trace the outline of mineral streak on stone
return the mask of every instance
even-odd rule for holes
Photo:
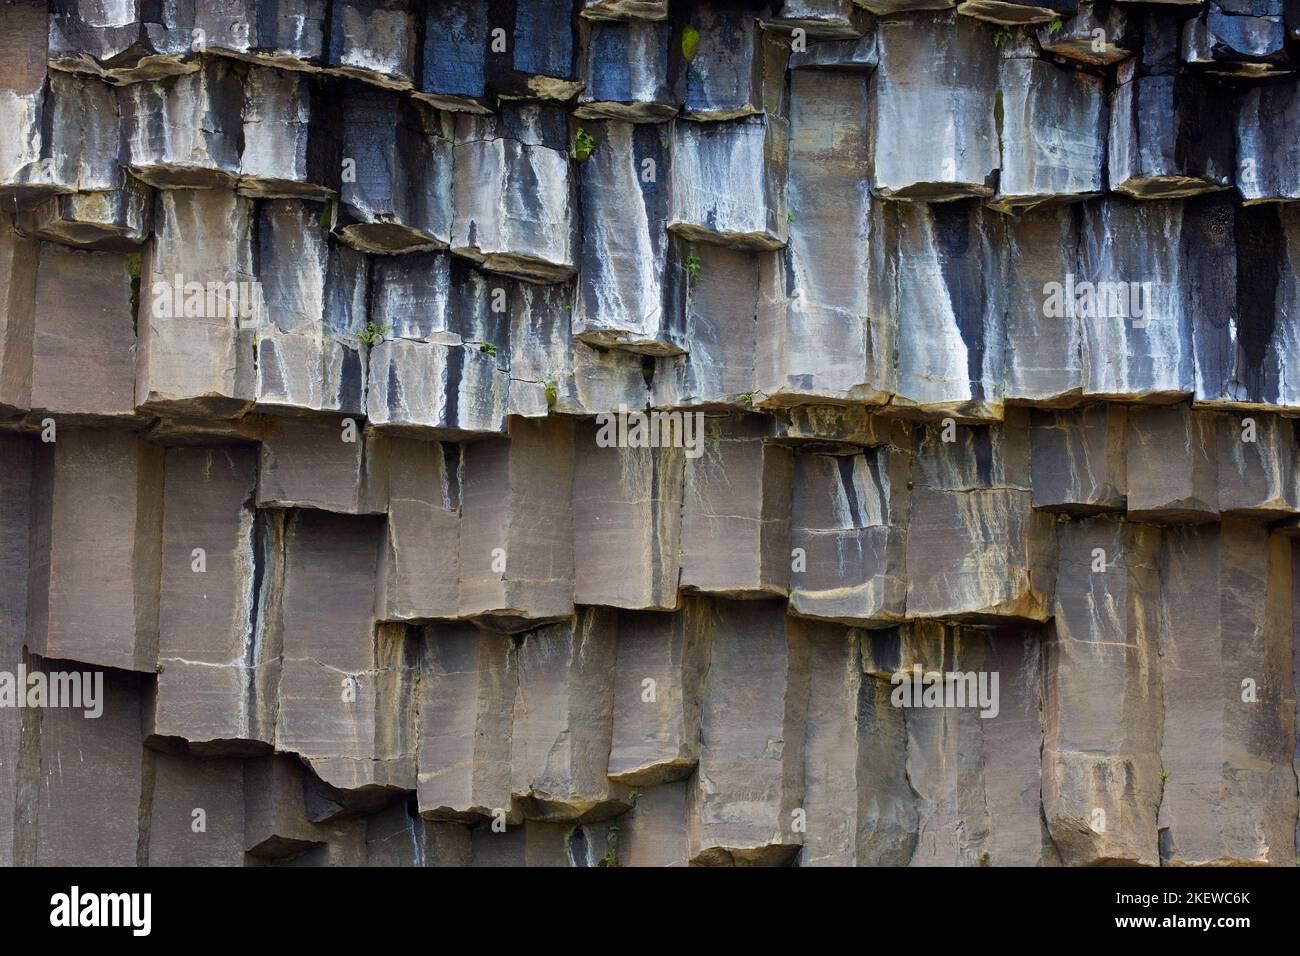
[[[1049,617],[1056,555],[1054,519],[1032,508],[1029,487],[1027,415],[1009,416],[1007,424],[996,432],[988,425],[960,429],[955,442],[942,441],[942,427],[919,428],[906,550],[908,618],[956,619],[977,622],[1010,618],[1043,622]]]
[[[239,140],[242,127],[243,90],[241,77],[230,62],[212,57],[195,73],[162,81],[133,83],[117,90],[126,165],[133,175],[161,190],[234,186],[240,172]]]
[[[1004,268],[1000,250],[1006,246],[1005,219],[971,203],[890,203],[886,213],[888,242],[895,256],[897,335],[895,347],[897,383],[892,405],[905,413],[972,420],[1002,418],[1005,353],[1004,334],[1006,285],[1002,278]]]
[[[412,799],[402,799],[366,820],[366,867],[467,867],[472,859],[469,827],[459,823],[438,823],[427,821],[416,812]]]
[[[323,63],[327,5],[325,0],[279,0],[269,3],[264,0],[207,0],[195,4],[195,26],[203,30],[207,49],[285,70],[318,69]]]
[[[415,96],[441,109],[481,113],[491,113],[495,98],[488,93],[488,61],[493,27],[506,30],[506,25],[491,22],[491,6],[476,0],[445,0],[428,4],[423,15],[425,20],[423,56]]]
[[[522,818],[512,812],[510,771],[512,730],[518,675],[515,646],[512,637],[481,631],[465,623],[431,625],[423,629],[418,721],[417,786],[420,814],[427,819],[471,822],[504,811],[518,822]]]
[[[381,552],[375,616],[387,621],[457,617],[460,520],[460,452],[455,446],[445,446],[439,443],[395,438],[380,438],[388,458],[388,515],[385,545]]]
[[[265,307],[258,316],[256,398],[258,409],[337,412],[355,415],[364,413],[366,378],[365,348],[356,336],[363,332],[367,315],[367,262],[364,255],[335,241],[321,222],[322,204],[298,200],[278,200],[261,203],[258,212],[258,275]]]
[[[1154,527],[1097,517],[1065,522],[1058,529],[1060,570],[1055,593],[1054,624],[1045,647],[1043,809],[1047,826],[1065,864],[1158,864],[1156,817],[1161,798],[1160,741],[1164,717],[1159,659],[1161,531]]]
[[[374,624],[372,608],[378,557],[383,537],[382,526],[376,519],[302,510],[290,516],[286,533],[286,562],[283,598],[283,659],[275,742],[276,750],[298,753],[325,783],[343,790],[416,788],[416,749],[414,719],[419,669],[416,644],[408,640],[404,624]]]
[[[525,633],[517,650],[518,677],[511,751],[511,793],[521,802],[530,820],[571,820],[582,822],[603,820],[623,812],[628,807],[627,788],[606,776],[612,733],[614,676],[618,617],[610,608],[582,608],[569,620]]]
[[[856,623],[868,622],[878,626],[903,619],[908,581],[904,563],[910,507],[910,456],[906,450],[885,446],[864,449],[813,446],[796,454],[790,542],[794,549],[789,572],[791,612],[806,616]]]
[[[1129,520],[1137,521],[1188,522],[1215,521],[1218,516],[1217,422],[1215,414],[1190,410],[1187,406],[1159,408],[1134,408],[1129,410],[1125,441],[1126,447]]]
[[[786,245],[789,226],[785,195],[789,130],[788,120],[768,113],[724,122],[700,122],[679,119],[673,122],[671,188],[668,229],[689,240],[719,243],[748,249],[773,250]]]
[[[1167,404],[1189,396],[1194,391],[1193,319],[1203,302],[1192,290],[1199,288],[1197,272],[1186,270],[1182,253],[1184,205],[1178,202],[1142,202],[1110,196],[1085,204],[1079,275],[1066,277],[1045,293],[1044,309],[1053,314],[1077,315],[1082,327],[1085,397]],[[1203,321],[1223,322],[1222,316],[1209,313]]]
[[[1040,789],[1042,667],[1039,636],[1030,630],[1015,628],[982,629],[925,623],[927,640],[942,644],[942,671],[1000,676],[996,713],[967,703],[967,707],[910,707],[904,712],[907,735],[907,781],[916,794],[917,834],[911,865],[1052,865],[1059,861],[1043,825],[1038,796]]]
[[[504,832],[497,832],[488,824],[481,824],[470,831],[472,853],[469,865],[475,867],[525,867],[550,868],[591,867],[604,866],[611,849],[610,834],[617,831],[617,826],[603,824],[576,824],[565,822],[551,822],[529,819],[519,826],[508,827]]]
[[[61,428],[56,442],[40,445],[33,482],[34,503],[32,556],[27,647],[32,653],[51,658],[134,671],[154,672],[158,647],[160,564],[164,452],[126,431]]]
[[[1233,76],[1265,76],[1276,73],[1290,73],[1294,68],[1294,62],[1288,55],[1286,47],[1287,32],[1284,20],[1286,0],[1267,0],[1251,3],[1229,2],[1221,3],[1210,1],[1200,15],[1184,23],[1182,30],[1181,56],[1184,61],[1207,72]]]
[[[1018,0],[961,0],[956,7],[959,14],[1001,24],[1017,25],[1050,22],[1075,13],[1077,0],[1041,0],[1035,3],[1018,2]]]
[[[755,375],[757,297],[760,266],[771,254],[751,252],[708,243],[694,244],[675,239],[670,245],[669,281],[673,284],[670,294],[673,309],[685,309],[684,354],[656,358],[652,389],[653,406],[690,408],[718,406],[749,408],[760,398]]]
[[[788,405],[809,402],[886,403],[894,391],[895,324],[890,311],[891,272],[885,253],[882,203],[872,200],[868,188],[867,85],[856,73],[801,70],[792,73],[788,200],[789,244],[777,254],[760,256],[759,352],[755,388],[766,405]]]
[[[35,143],[41,155],[20,175],[31,187],[61,194],[83,191],[106,191],[122,187],[124,180],[120,162],[121,144],[117,100],[112,87],[92,79],[76,77],[56,71],[50,74]]]
[[[1160,756],[1164,784],[1159,816],[1161,862],[1166,865],[1238,864],[1291,865],[1294,859],[1296,788],[1292,764],[1295,747],[1290,655],[1286,643],[1292,637],[1291,542],[1256,526],[1225,519],[1222,524],[1166,531],[1162,581],[1164,624],[1160,637],[1164,727]]]
[[[569,142],[565,112],[556,106],[504,103],[499,114],[486,117],[460,113],[455,120],[454,170],[451,189],[453,212],[451,250],[480,264],[486,269],[540,282],[561,281],[574,275],[577,264],[574,186],[568,154]]]
[[[1094,66],[1106,66],[1128,58],[1133,53],[1136,39],[1129,27],[1126,13],[1121,5],[1103,0],[1079,0],[1076,16],[1062,17],[1059,28],[1053,23],[1039,28],[1036,35],[1037,41],[1044,52]]]
[[[322,82],[302,72],[291,72],[255,65],[248,70],[244,85],[243,130],[239,191],[245,195],[265,198],[284,197],[331,198],[340,188],[341,140],[337,102],[332,102]]]
[[[466,445],[463,455],[460,556],[459,618],[480,618],[486,625],[515,631],[573,614],[575,540],[572,530],[573,495],[585,500],[586,492],[574,481],[574,424],[556,417],[536,420],[516,419],[511,424],[509,437]]]
[[[1300,143],[1286,131],[1295,129],[1300,120],[1300,80],[1277,84],[1251,87],[1242,91],[1237,101],[1236,126],[1237,191],[1245,203],[1300,199]]]
[[[709,618],[712,606],[704,599],[688,598],[682,614],[620,611],[614,677],[612,738],[607,773],[612,780],[640,787],[657,786],[690,776],[699,758],[700,722],[704,678],[709,666]],[[684,828],[684,817],[676,825]]]
[[[1001,166],[994,208],[1014,210],[1052,202],[1066,202],[1094,195],[1104,190],[1106,103],[1104,82],[1101,78],[1035,58],[1014,56],[1002,60],[998,81]]]
[[[396,90],[410,90],[416,77],[415,67],[417,55],[417,8],[424,6],[409,0],[331,0],[327,58],[329,72],[362,80],[371,84]]]
[[[1296,443],[1292,422],[1272,415],[1257,413],[1250,415],[1216,414],[1218,507],[1224,515],[1267,521],[1295,514],[1297,510],[1295,472]]]
[[[757,415],[738,419],[714,416],[706,420],[702,456],[686,461],[682,523],[683,562],[680,586],[687,589],[734,598],[786,596],[791,539],[790,509],[795,470],[792,448],[768,441],[766,421]]]
[[[601,427],[582,422],[575,426],[573,536],[575,603],[645,610],[672,610],[677,606],[680,571],[681,512],[685,457],[684,447],[622,447],[601,443],[601,431],[617,429],[617,420]]]
[[[232,758],[195,758],[163,753],[149,753],[145,759],[152,762],[152,793],[145,795],[148,828],[146,864],[150,866],[242,866],[244,856],[244,785],[243,762]]]
[[[808,44],[806,50],[793,51],[788,65],[791,70],[809,68],[850,71],[866,73],[876,69],[879,59],[878,45],[874,26],[860,39],[823,40]]]
[[[691,6],[682,30],[675,33],[686,57],[686,91],[683,115],[691,119],[716,121],[769,112],[784,116],[784,72],[789,55],[790,42],[787,38],[761,29],[759,18],[763,5],[742,0],[709,0]],[[688,53],[686,36],[695,36],[693,53]],[[687,25],[694,33],[686,33]]]
[[[0,208],[9,213],[29,208],[58,190],[49,180],[50,168],[41,161],[50,155],[46,150],[46,137],[53,131],[45,125],[47,105],[46,55],[48,26],[45,2],[13,2],[0,6],[0,124],[7,132],[0,142]]]
[[[1033,507],[1045,511],[1069,514],[1087,514],[1098,512],[1123,511],[1127,502],[1126,435],[1127,409],[1121,406],[1095,404],[1083,408],[1064,411],[1032,411],[1030,428]]]
[[[137,324],[136,406],[150,410],[207,417],[237,416],[252,401],[255,386],[254,353],[252,342],[260,302],[252,264],[252,202],[223,189],[159,191],[155,197],[155,235],[147,247],[141,277]]]
[[[168,78],[197,70],[201,64],[192,55],[195,4],[186,2],[157,4],[136,2],[106,3],[102,0],[56,0],[49,5],[49,65],[56,69],[96,76],[115,84],[127,84]]]
[[[365,252],[384,254],[447,247],[452,235],[452,126],[450,118],[424,104],[365,84],[347,84],[342,97],[342,155],[344,167],[339,204],[334,217],[334,229],[344,241]]]
[[[266,533],[253,508],[257,463],[256,449],[246,446],[169,448],[166,459],[162,540],[162,586],[159,619],[159,675],[150,728],[151,735],[188,740],[192,751],[240,753],[272,744],[278,674],[273,649],[259,644],[258,582],[266,573],[257,535]]]
[[[35,297],[35,327],[32,345],[30,408],[68,419],[131,418],[134,414],[135,361],[136,342],[132,311],[132,280],[126,255],[81,251],[43,242],[41,247]]]
[[[635,21],[627,22],[595,21],[591,26],[583,58],[584,87],[579,94],[573,114],[581,119],[609,119],[637,123],[655,123],[670,119],[677,114],[685,98],[685,63],[678,37],[670,23]]]
[[[1232,186],[1234,156],[1232,128],[1220,119],[1232,113],[1232,95],[1212,79],[1186,75],[1136,75],[1130,61],[1120,68],[1119,84],[1111,94],[1108,171],[1110,189],[1142,199],[1188,196]]]
[[[780,30],[802,29],[806,37],[813,38],[840,39],[861,37],[868,28],[869,19],[863,12],[860,6],[849,0],[782,0],[775,14],[764,22],[766,26]]]
[[[26,235],[49,242],[102,251],[129,252],[137,250],[152,232],[153,195],[149,187],[135,178],[125,177],[120,188],[104,191],[76,193],[52,197],[30,211],[19,213],[16,219],[17,228]]]
[[[580,182],[583,234],[578,294],[572,320],[573,335],[588,345],[618,348],[650,355],[671,355],[685,352],[685,331],[682,326],[683,265],[669,254],[670,239],[666,228],[669,215],[671,161],[664,127],[612,121],[590,123],[588,133],[598,142],[595,150],[581,166]]]
[[[695,865],[781,865],[792,859],[805,839],[794,825],[795,813],[803,801],[804,730],[810,691],[809,634],[814,625],[786,617],[780,603],[763,601],[716,602],[708,609],[700,627],[712,643],[711,661],[706,677],[702,714],[699,767],[689,789],[687,829],[690,860]]]
[[[1007,283],[1005,329],[1005,401],[1050,407],[1077,404],[1083,392],[1082,333],[1081,320],[1067,309],[1048,309],[1048,296],[1044,290],[1066,282],[1065,276],[1078,273],[1078,246],[1082,215],[1077,208],[1036,210],[1007,221],[1005,259]]]
[[[688,865],[688,849],[685,834],[685,824],[687,813],[686,801],[689,785],[684,779],[647,788],[636,798],[634,810],[620,819],[618,830],[618,858],[622,867],[684,867]]]
[[[10,216],[0,216],[0,412],[8,413],[31,409],[32,369],[36,287],[41,245],[16,233]]]
[[[998,52],[992,41],[992,28],[953,13],[885,18],[878,23],[879,65],[871,77],[869,98],[872,151],[872,188],[878,195],[893,198],[935,202],[970,196],[991,197],[999,164],[995,110]],[[918,122],[917,117],[931,117],[930,122]]]

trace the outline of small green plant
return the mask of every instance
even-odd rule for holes
[[[1003,26],[996,30],[993,36],[993,43],[996,48],[1000,49],[1012,39],[1013,34],[1010,26]]]
[[[379,327],[372,322],[368,322],[364,331],[358,333],[357,337],[361,343],[372,347],[382,341],[391,333],[392,327],[390,324]]]
[[[494,343],[488,342],[484,342],[480,344],[480,351],[486,354],[494,356],[497,354],[497,347]]]
[[[571,157],[580,162],[585,162],[596,148],[596,140],[581,127],[576,132],[574,145],[571,151]]]
[[[607,849],[606,854],[601,860],[598,866],[605,867],[621,867],[618,855],[617,844],[619,829],[617,825],[612,824],[608,827],[607,834]]]
[[[1167,782],[1168,778],[1168,774],[1166,770],[1162,767],[1159,772],[1160,778],[1162,783]]]
[[[752,407],[757,393],[753,391],[741,393],[740,400],[746,405]]]
[[[796,220],[796,214],[793,212],[787,212],[787,221],[790,223],[794,223]]]
[[[635,806],[637,799],[642,795],[642,791],[638,788],[634,788],[629,791],[628,796],[632,805]]]
[[[1063,21],[1059,18],[1055,19],[1049,24],[1048,29],[1050,35],[1056,35],[1063,27]]]
[[[324,229],[330,229],[333,224],[334,199],[331,197],[324,202],[321,214],[319,220],[319,225]]]
[[[701,268],[702,263],[698,256],[694,253],[690,253],[685,260],[685,266],[691,278],[694,279],[698,274]]]
[[[555,409],[558,399],[558,383],[554,380],[548,380],[544,385],[544,391],[545,399],[548,409]]]
[[[694,26],[686,25],[683,30],[681,43],[683,55],[688,64],[692,61],[696,53],[700,38],[700,33]]]

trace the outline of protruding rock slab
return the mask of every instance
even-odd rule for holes
[[[804,728],[809,695],[808,629],[813,626],[787,617],[780,602],[716,602],[709,608],[700,628],[711,639],[711,661],[706,679],[702,714],[699,767],[688,792],[688,843],[691,863],[707,865],[778,865],[789,861],[804,840],[794,821],[803,799]]]
[[[621,417],[612,414],[601,426],[583,422],[575,427],[573,535],[576,603],[648,610],[673,610],[677,605],[677,591],[680,573],[681,509],[686,448],[679,445],[664,447],[622,447],[617,443]],[[680,435],[688,420],[697,429],[694,413],[675,413]]]
[[[252,267],[252,202],[223,189],[163,190],[156,194],[155,233],[144,257],[137,325],[136,405],[148,410],[201,417],[236,416],[248,407],[254,392],[254,353],[252,341],[262,300]]]
[[[1113,405],[1093,405],[1067,411],[1035,411],[1031,413],[1031,454],[1033,505],[1036,509],[1059,513],[1076,514],[1124,510],[1127,500],[1126,435],[1127,408]]]
[[[341,120],[336,100],[332,100],[320,81],[305,73],[253,65],[245,78],[243,113],[243,145],[241,153],[239,191],[246,195],[265,198],[330,198],[341,186]],[[372,156],[358,162],[374,162]]]
[[[505,103],[500,114],[486,117],[460,113],[455,120],[454,174],[452,186],[453,221],[451,243],[453,251],[482,264],[483,268],[542,282],[568,279],[577,268],[577,239],[567,119],[563,110],[553,106]]]
[[[688,239],[762,250],[780,249],[787,242],[788,224],[785,193],[789,128],[787,120],[770,113],[722,122],[700,122],[679,119],[673,122],[671,194],[668,229]]]
[[[883,19],[878,25],[879,65],[871,77],[872,187],[877,194],[890,198],[940,201],[970,196],[991,197],[999,162],[995,107],[998,52],[992,41],[993,29],[970,18],[941,13]]]
[[[1137,44],[1122,4],[1079,0],[1077,15],[1070,17],[1062,17],[1060,26],[1052,23],[1037,30],[1037,41],[1044,52],[1094,66],[1106,66],[1128,58]]]
[[[793,505],[791,512],[790,610],[803,616],[880,625],[901,620],[905,612],[907,584],[904,562],[910,507],[910,456],[906,450],[888,446],[860,449],[845,446],[837,449],[816,446],[796,454]]]
[[[31,652],[49,658],[151,673],[156,669],[158,642],[164,453],[127,431],[66,428],[58,429],[56,442],[38,446],[37,473],[33,476],[34,532],[27,646]]]
[[[1192,411],[1185,406],[1158,408],[1134,408],[1129,410],[1125,439],[1127,466],[1127,507],[1130,520],[1180,522],[1214,521],[1218,515],[1217,423],[1212,413]]]
[[[380,557],[378,590],[376,596],[376,616],[382,620],[420,620],[457,617],[460,564],[460,450],[454,445],[384,437],[378,443],[386,447],[375,452],[387,458],[388,484],[387,493],[388,515],[385,544]]]
[[[1016,0],[961,0],[957,6],[958,14],[1001,24],[1013,25],[1045,23],[1060,19],[1075,12],[1077,0],[1038,0],[1034,2],[1020,2]]]
[[[159,5],[134,3],[105,5],[101,0],[61,0],[50,5],[49,28],[49,63],[52,68],[99,77],[115,84],[135,84],[143,81],[162,80],[199,69],[199,61],[193,57],[194,28],[196,24],[194,4],[176,3]]]
[[[465,624],[438,624],[424,628],[418,723],[418,796],[420,813],[428,819],[468,821],[501,813],[511,814],[510,754],[518,672],[514,642],[509,636],[490,633]]]
[[[684,331],[681,326],[682,266],[670,256],[668,235],[670,159],[664,127],[610,121],[590,123],[584,132],[594,137],[597,146],[581,167],[583,239],[578,291],[572,323],[574,336],[589,345],[619,348],[651,355],[677,354],[685,350]]]
[[[198,71],[170,80],[136,83],[118,89],[126,167],[144,182],[159,189],[220,188],[233,187],[240,173],[239,139],[242,128],[243,91],[241,78],[230,61],[214,58],[205,61]]]
[[[159,623],[159,674],[149,733],[162,738],[179,738],[207,752],[242,753],[273,742],[278,677],[278,648],[258,614],[272,611],[259,606],[258,582],[266,582],[276,569],[266,567],[268,539],[275,534],[270,516],[258,517],[253,508],[257,463],[256,449],[245,446],[169,448],[166,459],[162,544],[162,584]]]
[[[1288,540],[1255,526],[1227,519],[1221,524],[1168,530],[1162,554],[1164,613],[1160,643],[1164,728],[1160,751],[1163,791],[1159,817],[1161,862],[1166,865],[1293,864],[1297,796],[1292,765],[1295,745],[1294,708],[1287,641],[1292,638],[1291,551]]]
[[[519,683],[515,700],[511,761],[511,789],[530,819],[593,821],[617,815],[628,806],[626,787],[606,777],[612,731],[617,614],[608,608],[582,608],[571,620],[526,633],[517,651]]]
[[[508,439],[479,442],[465,447],[462,470],[463,492],[461,508],[459,616],[480,618],[488,625],[514,630],[573,614],[574,599],[574,539],[571,513],[587,499],[588,490],[574,480],[574,425],[567,419],[555,417],[543,419],[513,419]]]
[[[303,510],[294,512],[288,519],[282,612],[283,628],[283,659],[275,749],[299,754],[324,782],[341,790],[414,789],[416,784],[415,699],[418,676],[417,648],[402,625],[373,623],[373,606],[378,557],[383,537],[381,523],[375,518]]]
[[[349,514],[376,514],[387,508],[387,439],[364,435],[356,421],[347,418],[337,421],[291,418],[270,420],[258,435],[262,439],[256,504],[258,508],[307,508]]]
[[[1155,527],[1097,517],[1065,522],[1058,529],[1059,565],[1051,639],[1046,645],[1043,766],[1043,801],[1046,824],[1065,864],[1158,864],[1156,816],[1161,796],[1159,743],[1164,719],[1158,650],[1161,531]]]
[[[1300,122],[1300,82],[1294,82],[1250,87],[1242,92],[1237,102],[1236,125],[1237,190],[1245,203],[1300,199],[1300,144],[1286,132]]]
[[[680,42],[671,24],[666,22],[597,22],[592,25],[583,54],[584,88],[578,95],[574,116],[584,119],[611,119],[642,123],[655,123],[675,116],[685,99],[685,65]]]
[[[490,23],[490,6],[475,0],[446,0],[427,5],[423,14],[425,21],[423,55],[415,96],[441,109],[482,113],[491,113],[495,98],[488,92],[489,58],[494,68],[500,55],[491,53],[491,31],[494,26],[504,30],[505,25]]]
[[[417,10],[423,6],[410,0],[331,0],[330,9],[329,46],[327,52],[328,72],[363,80],[370,84],[397,90],[410,89],[415,79]]]
[[[446,247],[452,238],[452,125],[449,117],[416,100],[360,83],[346,85],[342,99],[342,158],[344,169],[339,203],[333,226],[342,240],[365,252],[385,254]]]
[[[787,192],[789,245],[775,255],[760,256],[759,353],[755,389],[765,404],[789,405],[809,402],[886,403],[894,391],[894,324],[889,301],[890,264],[886,254],[881,203],[872,200],[868,187],[867,87],[860,74],[801,69],[791,75],[789,186]]]
[[[358,337],[366,327],[367,263],[364,255],[335,241],[321,222],[323,205],[300,200],[278,200],[260,203],[258,227],[258,273],[264,308],[258,316],[256,402],[259,409],[336,412],[355,415],[363,414],[366,378],[365,350]]]
[[[715,0],[693,5],[686,15],[687,24],[676,35],[687,60],[684,115],[693,119],[716,121],[769,112],[783,115],[784,70],[789,54],[789,42],[785,37],[761,29],[758,5]]]
[[[26,235],[49,242],[95,250],[125,252],[136,251],[152,232],[153,197],[151,189],[136,179],[125,177],[121,188],[56,196],[17,217],[18,228]]]
[[[707,601],[687,599],[682,613],[620,611],[614,681],[612,739],[607,774],[614,780],[639,787],[658,785],[690,776],[698,760],[703,683],[708,667],[711,606]],[[676,825],[685,827],[683,818]]]
[[[49,183],[49,170],[41,163],[45,137],[44,119],[47,106],[46,58],[49,29],[45,3],[15,2],[0,6],[0,102],[0,123],[7,131],[0,143],[0,209],[9,214],[33,207],[52,193],[63,191]]]

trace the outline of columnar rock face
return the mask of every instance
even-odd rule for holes
[[[311,0],[180,2],[0,0],[0,863],[21,865],[466,866],[1290,865],[1297,857],[1297,538],[1300,534],[1300,168],[1295,4],[1268,0],[1143,4],[1058,0]]]

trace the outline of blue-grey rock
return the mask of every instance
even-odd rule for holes
[[[612,119],[630,122],[658,123],[676,116],[685,98],[685,62],[672,25],[666,22],[633,21],[629,22],[596,21],[592,24],[583,55],[584,89],[579,93],[574,115],[584,119]]]

